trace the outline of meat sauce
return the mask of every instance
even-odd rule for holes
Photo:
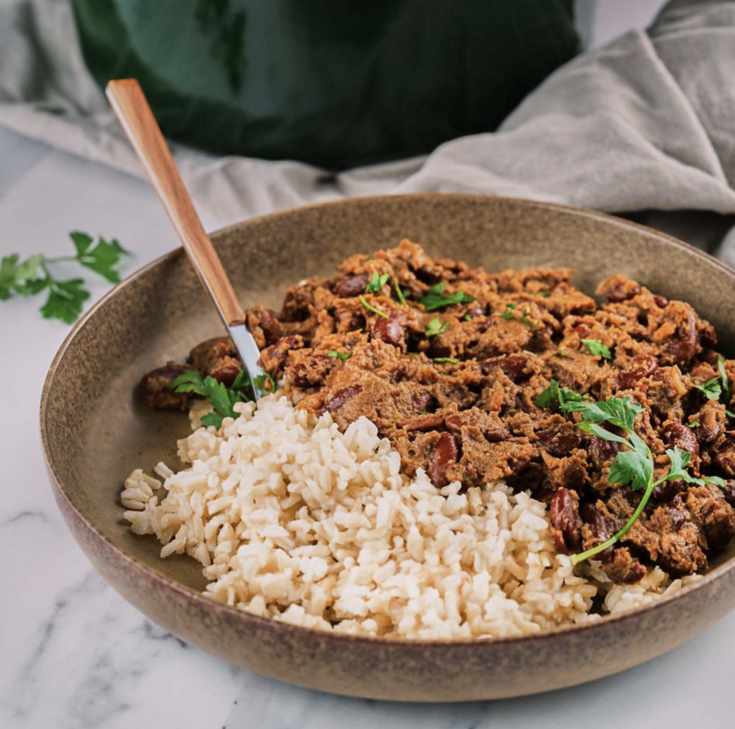
[[[619,446],[579,430],[572,414],[562,415],[534,402],[552,381],[597,400],[629,396],[643,407],[634,429],[650,448],[657,471],[667,466],[666,449],[676,446],[690,454],[689,470],[694,476],[721,475],[727,488],[670,481],[657,486],[641,517],[618,543],[598,555],[607,574],[616,582],[637,583],[653,563],[675,576],[705,571],[708,555],[728,544],[735,531],[735,432],[732,419],[734,387],[719,400],[709,399],[697,386],[719,376],[715,331],[688,303],[667,300],[621,274],[600,282],[596,294],[606,302],[600,304],[574,287],[571,269],[533,269],[492,274],[451,260],[431,258],[419,245],[404,240],[397,248],[347,258],[327,280],[308,279],[288,289],[280,314],[256,306],[247,312],[247,322],[262,352],[262,368],[284,384],[286,394],[297,406],[320,414],[328,410],[342,431],[362,415],[370,419],[399,452],[407,476],[422,468],[438,488],[456,480],[470,487],[500,478],[548,503],[551,528],[558,549],[569,553],[596,547],[622,528],[635,510],[642,494],[608,480]],[[195,368],[229,385],[242,367],[228,338],[215,338],[193,349],[187,366],[170,363],[144,376],[140,386],[148,406],[186,409],[188,396],[170,391],[168,384],[185,368]],[[723,361],[728,381],[735,382],[735,360]]]

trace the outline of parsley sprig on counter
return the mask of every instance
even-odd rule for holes
[[[634,491],[643,491],[643,495],[633,514],[621,530],[604,542],[589,550],[572,556],[572,563],[577,564],[598,554],[617,543],[630,529],[642,514],[655,486],[669,480],[679,480],[700,485],[711,483],[721,487],[725,486],[724,480],[718,477],[696,478],[685,471],[690,459],[690,453],[677,447],[665,451],[670,460],[669,472],[662,478],[654,481],[654,463],[653,456],[647,444],[634,430],[635,417],[644,410],[642,405],[629,397],[621,398],[612,397],[604,401],[596,402],[559,385],[556,380],[551,380],[550,385],[536,399],[536,405],[540,407],[557,406],[562,413],[581,413],[582,422],[578,423],[579,428],[604,440],[618,443],[626,449],[617,453],[608,477],[611,483],[623,485],[629,484]],[[603,424],[618,428],[624,435],[611,432]]]
[[[90,296],[83,278],[59,279],[53,273],[54,264],[75,263],[98,274],[111,283],[117,283],[120,279],[118,268],[121,260],[127,253],[115,239],[108,241],[100,236],[96,241],[86,233],[74,232],[69,235],[77,251],[74,256],[50,257],[37,253],[21,261],[19,253],[4,257],[0,263],[0,300],[6,300],[16,295],[31,296],[46,291],[48,295],[45,303],[40,310],[45,318],[58,319],[68,324],[74,323],[81,314],[84,303]]]

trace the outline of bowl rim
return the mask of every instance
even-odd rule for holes
[[[44,460],[53,490],[83,527],[120,561],[140,575],[157,582],[165,589],[171,590],[205,610],[221,611],[231,619],[248,622],[264,629],[290,633],[297,637],[337,640],[343,643],[402,648],[433,648],[450,650],[465,647],[486,647],[515,645],[522,642],[545,641],[561,636],[574,636],[633,621],[639,616],[672,603],[718,580],[735,568],[735,556],[707,572],[692,584],[683,587],[673,594],[616,615],[606,615],[588,622],[555,627],[528,634],[495,638],[417,639],[354,635],[311,628],[256,615],[241,609],[216,602],[201,592],[155,571],[117,546],[104,535],[73,503],[54,468],[50,453],[48,411],[48,399],[59,365],[71,343],[90,318],[123,288],[162,262],[185,255],[180,246],[130,273],[100,298],[76,323],[61,344],[50,365],[43,386],[39,409],[41,442]],[[215,239],[249,225],[314,209],[402,201],[450,199],[468,200],[481,203],[493,200],[510,204],[563,212],[600,221],[606,224],[633,230],[657,238],[719,269],[735,282],[735,272],[713,256],[674,237],[637,223],[603,212],[557,203],[498,195],[469,193],[429,193],[379,195],[345,198],[295,207],[245,219],[218,229],[207,235]]]

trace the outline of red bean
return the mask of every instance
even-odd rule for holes
[[[695,434],[690,428],[680,423],[674,422],[665,427],[664,433],[669,444],[677,446],[683,450],[689,451],[695,459],[699,454],[699,445]]]
[[[677,363],[681,366],[685,365],[691,360],[695,353],[698,339],[697,334],[696,314],[690,309],[687,314],[686,319],[680,322],[676,332],[670,337],[669,349],[671,353],[676,359]]]
[[[327,408],[329,412],[334,412],[340,408],[352,397],[360,393],[363,389],[361,385],[351,385],[340,390],[331,397],[327,402]]]
[[[621,389],[631,389],[637,384],[639,380],[652,374],[658,367],[657,361],[653,356],[643,354],[634,357],[628,367],[617,375],[618,384]]]
[[[483,372],[487,372],[494,367],[499,367],[515,384],[528,378],[530,374],[527,370],[529,358],[522,355],[510,355],[505,357],[496,357],[484,360],[482,363]]]
[[[577,508],[577,500],[571,492],[564,488],[558,488],[552,499],[549,511],[549,518],[552,528],[552,533],[558,549],[565,553],[578,547],[580,542],[579,523]]]
[[[593,460],[598,467],[613,459],[620,449],[620,445],[618,443],[601,439],[596,436],[592,436],[590,440],[589,453]]]
[[[433,451],[429,468],[429,476],[434,486],[440,488],[444,486],[448,483],[447,472],[452,463],[456,462],[458,454],[457,445],[453,436],[446,432],[441,434],[439,439]]]
[[[282,334],[281,326],[277,319],[267,310],[263,309],[260,313],[260,319],[259,323],[265,337],[266,345],[271,345],[276,343],[281,338]]]
[[[392,315],[387,319],[380,317],[373,326],[373,337],[394,346],[398,346],[402,343],[405,332],[404,328],[397,318]]]
[[[368,282],[369,276],[367,272],[363,272],[352,276],[341,281],[335,286],[335,294],[342,298],[349,298],[358,296],[364,292]]]
[[[568,456],[572,451],[579,446],[581,439],[579,435],[573,431],[568,432],[560,431],[555,433],[548,431],[542,431],[537,434],[541,443],[548,452],[553,456],[560,458]]]

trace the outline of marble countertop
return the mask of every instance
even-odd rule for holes
[[[627,726],[678,728],[699,725],[714,729],[732,726],[732,674],[735,667],[735,613],[674,652],[638,668],[588,685],[530,698],[459,705],[403,705],[336,697],[293,687],[230,666],[186,644],[149,622],[99,577],[70,536],[56,508],[46,476],[38,434],[38,405],[45,372],[70,328],[39,316],[37,300],[0,301],[0,377],[4,417],[0,421],[0,456],[3,496],[0,507],[3,577],[0,604],[0,728],[9,729],[125,728],[164,725],[198,729],[376,727],[491,727],[495,729],[593,726],[599,729]],[[127,273],[178,245],[152,190],[143,182],[51,149],[0,129],[0,256],[16,252],[60,255],[70,250],[68,232],[77,229],[116,238],[134,254],[126,269]],[[108,288],[102,282],[93,289],[93,301]],[[218,220],[205,220],[205,228],[217,228]]]

